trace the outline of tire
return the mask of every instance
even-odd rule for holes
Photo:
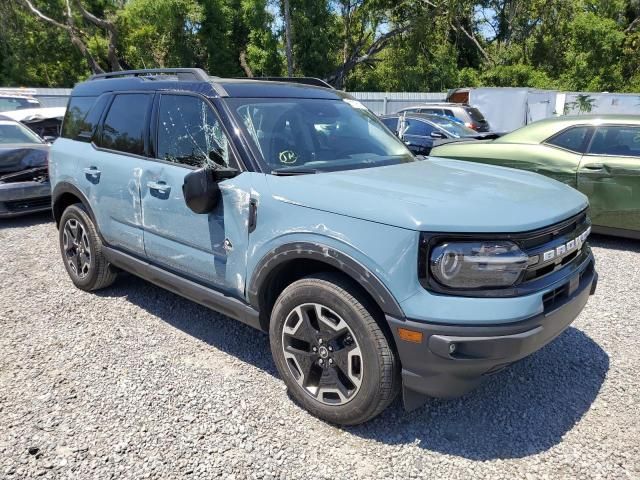
[[[391,342],[375,319],[376,312],[369,300],[351,280],[339,274],[323,273],[303,278],[289,285],[277,299],[272,312],[270,326],[270,345],[276,366],[292,397],[308,411],[322,420],[341,425],[355,425],[368,421],[383,411],[394,399],[399,389],[399,365]]]
[[[115,281],[117,276],[115,268],[109,264],[102,252],[102,242],[93,223],[84,206],[79,202],[66,208],[61,216],[59,232],[59,242],[61,253],[66,270],[75,286],[81,290],[92,291],[107,287]]]

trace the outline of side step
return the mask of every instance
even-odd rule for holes
[[[109,262],[115,266],[179,295],[232,318],[240,321],[250,326],[262,331],[257,310],[237,298],[228,296],[220,292],[165,270],[142,260],[109,247],[103,246],[103,251]]]

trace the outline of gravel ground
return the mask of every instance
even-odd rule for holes
[[[0,223],[0,277],[2,281],[0,323],[0,478],[239,478],[387,478],[430,477],[443,478],[640,478],[640,243],[601,237],[593,238],[600,276],[599,291],[570,329],[545,349],[499,374],[473,393],[454,401],[431,401],[419,411],[405,414],[398,400],[376,420],[357,428],[335,428],[308,415],[289,399],[270,357],[266,336],[132,276],[121,277],[113,287],[93,295],[74,289],[59,259],[55,227],[46,215]]]

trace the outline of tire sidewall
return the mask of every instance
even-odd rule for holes
[[[304,279],[287,288],[278,299],[272,313],[272,319],[270,325],[270,343],[273,357],[281,376],[296,400],[306,409],[316,416],[336,424],[356,424],[364,420],[376,407],[382,373],[377,345],[364,319],[362,313],[337,292],[327,287],[330,285],[306,284]],[[333,406],[323,404],[309,395],[295,380],[284,357],[282,346],[282,334],[286,318],[295,307],[307,303],[318,303],[334,311],[347,323],[356,337],[363,359],[363,376],[361,386],[355,397],[345,404]]]
[[[59,246],[65,268],[74,285],[81,289],[88,290],[95,283],[99,273],[96,264],[99,246],[96,241],[97,235],[92,221],[84,209],[76,203],[66,208],[60,220],[59,237]],[[91,253],[91,257],[89,265],[89,273],[84,277],[79,277],[71,268],[68,263],[66,256],[63,237],[66,224],[71,218],[80,223],[85,230],[90,245]]]

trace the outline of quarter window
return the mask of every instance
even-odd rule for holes
[[[598,128],[595,134],[589,150],[589,154],[600,155],[625,156],[640,156],[640,128],[629,126],[606,126]]]
[[[97,144],[104,148],[137,155],[144,155],[145,150],[143,137],[146,125],[146,118],[151,98],[149,94],[119,94],[114,99],[108,112],[103,125],[101,138]]]
[[[591,127],[585,126],[581,126],[568,129],[558,134],[547,141],[548,144],[578,153],[584,153],[586,148],[586,141],[588,140],[588,136]]]
[[[85,120],[88,113],[95,101],[96,97],[72,97],[68,105],[63,122],[62,131],[61,136],[65,138],[76,139],[78,135],[81,131],[88,130]],[[93,127],[92,125],[91,131],[93,131]]]
[[[160,102],[160,108],[158,130],[158,158],[171,162],[200,168],[208,166],[215,167],[230,165],[230,148],[228,139],[217,116],[209,105],[203,100],[197,97],[186,95],[162,95]]]

